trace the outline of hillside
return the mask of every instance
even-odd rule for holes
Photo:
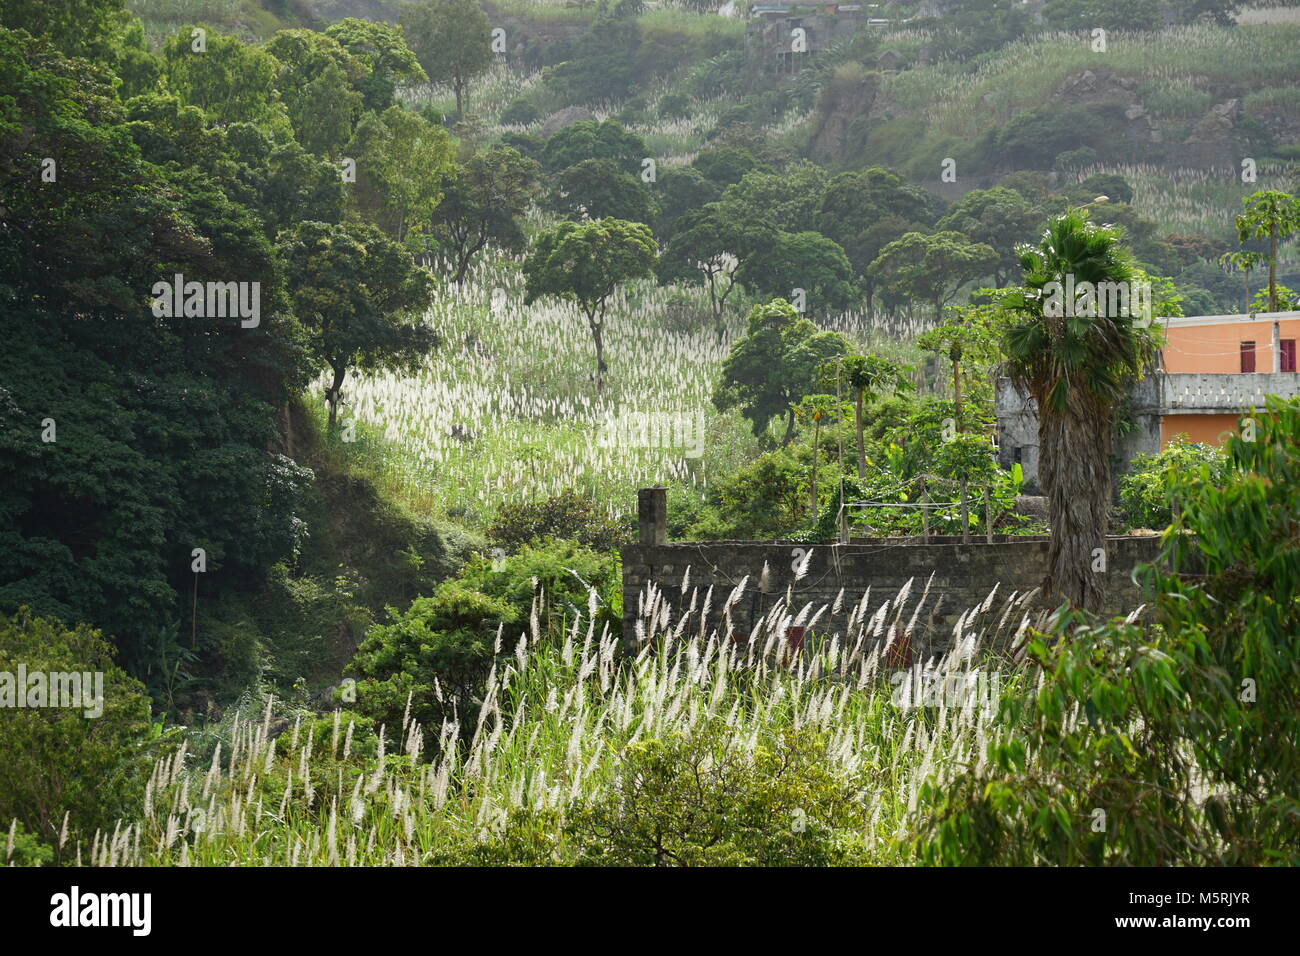
[[[703,0],[82,0],[67,8],[0,0],[0,739],[0,863],[38,867],[206,867],[234,885],[233,868],[393,866],[896,866],[1260,868],[1300,863],[1300,378],[1300,8],[1216,0],[935,0],[874,4],[716,4]],[[339,891],[296,870],[274,903],[292,914]]]

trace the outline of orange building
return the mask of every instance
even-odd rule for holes
[[[1297,342],[1300,338],[1300,311],[1271,313],[1165,318],[1157,320],[1163,328],[1163,341],[1157,371],[1132,385],[1124,411],[1127,427],[1117,432],[1113,451],[1115,476],[1123,474],[1138,455],[1157,453],[1180,434],[1192,441],[1219,445],[1240,427],[1240,418],[1252,409],[1263,408],[1268,395],[1300,396],[1300,374],[1297,370]],[[998,382],[996,401],[999,458],[1005,468],[1020,464],[1030,494],[1037,486],[1039,441],[1037,409],[1033,400],[1003,379]]]
[[[1162,319],[1165,332],[1161,369],[1167,376],[1208,375],[1214,376],[1265,375],[1297,372],[1297,342],[1300,338],[1300,311],[1235,315],[1181,317]],[[1248,402],[1233,403],[1232,411],[1220,412],[1209,410],[1223,402],[1198,402],[1188,393],[1181,402],[1165,403],[1160,422],[1160,446],[1165,447],[1175,436],[1184,435],[1192,441],[1221,444],[1225,433],[1237,430],[1239,414],[1247,410]],[[1282,379],[1259,382],[1259,388],[1245,388],[1247,381],[1203,379],[1188,385],[1184,379],[1184,389],[1198,387],[1207,391],[1218,390],[1223,397],[1239,391],[1294,394],[1295,383]]]

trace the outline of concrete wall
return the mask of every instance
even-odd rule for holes
[[[1157,372],[1131,386],[1126,414],[1133,427],[1122,435],[1117,435],[1113,447],[1114,476],[1125,474],[1136,455],[1157,453],[1179,434],[1186,434],[1191,440],[1220,444],[1223,433],[1237,429],[1237,417],[1253,408],[1263,409],[1267,395],[1300,396],[1300,373],[1181,373]],[[1035,490],[1039,458],[1038,422],[1036,404],[1004,379],[998,381],[996,404],[1000,464],[1006,468],[1020,460],[1029,493]]]
[[[915,545],[879,539],[870,542],[813,546],[791,542],[722,542],[638,544],[621,548],[623,567],[624,639],[634,644],[638,633],[657,633],[676,626],[692,604],[701,609],[712,586],[708,628],[727,632],[726,602],[742,579],[749,578],[741,597],[730,609],[730,630],[735,639],[747,638],[757,623],[794,588],[788,611],[792,616],[809,604],[808,618],[824,607],[815,629],[819,633],[844,633],[850,616],[870,587],[869,614],[887,599],[892,601],[911,581],[903,622],[920,604],[912,645],[924,655],[947,649],[958,616],[987,599],[997,585],[999,603],[1012,594],[1033,591],[1044,576],[1048,541],[1036,539],[988,543]],[[1144,602],[1140,591],[1129,576],[1135,565],[1155,559],[1159,541],[1154,537],[1113,537],[1107,540],[1108,613],[1128,613]],[[811,551],[805,574],[796,582],[795,566]],[[690,570],[685,592],[681,584]],[[930,591],[921,602],[928,581]]]

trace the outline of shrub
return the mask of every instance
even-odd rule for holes
[[[472,731],[477,714],[476,701],[494,659],[497,628],[510,626],[520,615],[507,601],[484,594],[455,579],[440,584],[432,596],[417,598],[404,613],[390,612],[391,621],[374,626],[358,649],[351,668],[363,679],[358,684],[358,710],[387,727],[390,736],[399,732],[407,711],[428,728],[437,729],[446,720],[458,720]]]
[[[661,118],[672,119],[689,116],[692,110],[692,106],[690,98],[681,92],[665,94],[658,102],[658,112]]]
[[[1182,474],[1199,472],[1203,467],[1212,481],[1221,482],[1227,474],[1227,460],[1222,450],[1212,445],[1189,442],[1180,436],[1156,455],[1137,455],[1130,472],[1119,479],[1119,496],[1122,519],[1128,528],[1163,529],[1172,522],[1171,485]]]
[[[17,819],[37,840],[56,844],[66,815],[70,830],[88,833],[98,828],[110,830],[117,815],[140,796],[149,768],[146,751],[151,732],[149,702],[142,686],[113,663],[113,650],[98,632],[83,624],[71,627],[53,619],[35,617],[24,607],[14,617],[0,620],[0,673],[14,675],[9,694],[25,691],[15,684],[20,664],[29,676],[37,672],[102,672],[102,714],[89,718],[83,708],[53,707],[17,708],[11,699],[0,712],[0,820]]]
[[[390,739],[399,732],[408,713],[428,730],[437,731],[445,720],[457,720],[465,735],[474,732],[487,677],[497,659],[513,654],[521,635],[535,618],[540,635],[553,635],[580,613],[593,619],[597,632],[607,624],[613,631],[622,625],[621,576],[617,560],[565,541],[544,547],[525,546],[518,554],[493,560],[472,560],[459,577],[440,584],[431,596],[418,598],[402,613],[389,608],[389,620],[372,628],[358,649],[349,669],[359,677],[357,710],[388,728]],[[534,597],[540,589],[545,600]]]
[[[508,105],[500,116],[500,122],[504,125],[514,125],[527,126],[540,119],[540,112],[536,106],[527,100],[517,99]]]
[[[564,831],[579,862],[591,865],[636,866],[819,866],[851,864],[860,848],[855,832],[867,822],[856,781],[831,771],[824,739],[809,731],[788,730],[748,752],[720,720],[698,732],[636,742],[624,749],[612,786],[600,798],[571,810]]]
[[[1216,482],[1206,466],[1178,471],[1170,484],[1182,507],[1165,536],[1160,563],[1144,570],[1155,594],[1157,613],[1153,623],[1117,619],[1101,625],[1063,607],[1045,633],[1035,634],[1027,650],[1043,670],[1037,694],[1003,696],[996,729],[977,768],[922,787],[917,811],[921,834],[915,844],[924,863],[1092,865],[1294,865],[1300,861],[1300,748],[1300,683],[1296,678],[1300,647],[1300,544],[1294,531],[1300,518],[1300,401],[1270,397],[1253,440],[1228,438],[1226,475]]]
[[[590,497],[571,491],[538,502],[514,503],[500,506],[487,532],[489,542],[512,553],[526,545],[557,539],[571,539],[591,549],[603,551],[612,549],[631,540],[629,529],[613,519]]]
[[[39,867],[52,862],[54,855],[53,847],[43,843],[25,829],[15,818],[10,824],[3,861],[4,866],[27,867]],[[0,840],[7,839],[0,836]]]

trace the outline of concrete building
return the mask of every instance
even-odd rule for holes
[[[772,2],[749,4],[746,42],[751,54],[775,61],[786,71],[798,71],[809,57],[822,53],[838,40],[850,37],[864,27],[885,25],[889,21],[882,16],[883,5],[872,3],[855,4],[803,2]]]
[[[1268,395],[1300,396],[1300,376],[1297,372],[1297,342],[1300,338],[1300,311],[1161,319],[1164,337],[1156,372],[1133,385],[1124,415],[1131,427],[1115,439],[1115,474],[1123,474],[1136,455],[1157,453],[1179,435],[1193,441],[1221,445],[1227,434],[1237,430],[1240,416],[1255,408],[1262,408]],[[1005,468],[1018,462],[1031,489],[1038,475],[1038,421],[1035,403],[1004,379],[998,382],[996,401],[999,459]]]

